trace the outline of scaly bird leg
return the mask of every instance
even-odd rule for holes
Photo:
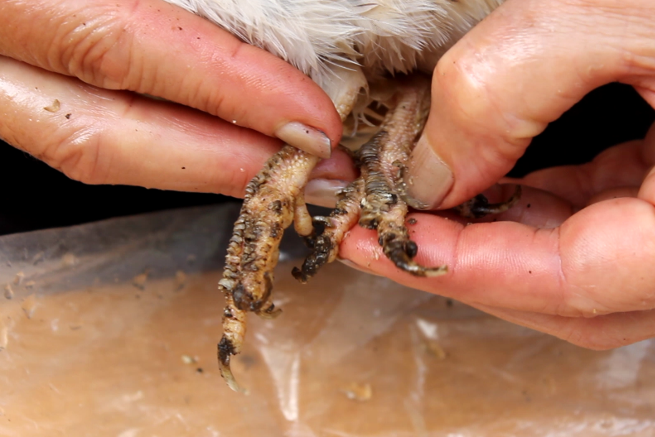
[[[378,230],[378,242],[383,248],[384,254],[399,268],[416,276],[438,276],[447,272],[447,266],[425,267],[418,264],[413,260],[417,253],[417,244],[409,239],[409,234],[404,222],[408,209],[407,199],[402,174],[414,146],[425,125],[430,105],[430,81],[422,76],[411,76],[399,86],[380,130],[360,151],[360,160],[367,173],[365,195],[362,201],[362,213],[359,223],[362,227]]]
[[[226,294],[226,307],[223,314],[223,335],[218,345],[218,359],[221,374],[230,388],[236,391],[243,391],[236,382],[230,367],[231,357],[241,352],[246,329],[246,313],[250,311],[267,318],[280,314],[270,299],[273,285],[273,272],[278,260],[280,242],[284,231],[296,217],[296,228],[303,233],[310,233],[311,223],[307,224],[309,215],[304,204],[302,192],[312,170],[320,159],[290,146],[285,146],[268,160],[265,166],[247,186],[239,218],[235,223],[233,235],[229,243],[223,277],[219,282],[219,288]],[[357,99],[360,89],[367,84],[360,70],[351,68],[346,69],[335,66],[336,83],[334,93],[327,90],[343,120],[350,113]]]
[[[427,268],[419,265],[412,260],[417,255],[417,246],[410,238],[404,224],[408,203],[413,202],[406,194],[406,187],[403,177],[406,163],[417,139],[423,129],[430,105],[429,82],[426,78],[417,75],[398,83],[398,88],[388,104],[389,109],[377,134],[358,151],[361,176],[341,192],[335,210],[327,217],[315,218],[323,222],[326,228],[319,234],[313,233],[304,239],[312,251],[300,268],[294,268],[293,276],[303,283],[316,274],[320,267],[335,260],[338,254],[340,243],[348,231],[355,225],[361,211],[360,226],[378,230],[379,240],[385,254],[397,267],[417,276],[437,276],[447,272],[446,266]]]
[[[286,146],[269,160],[262,171],[248,184],[240,216],[234,226],[234,232],[229,244],[223,277],[219,282],[219,287],[226,295],[227,305],[224,311],[223,322],[224,334],[218,345],[218,356],[221,374],[232,389],[236,391],[242,391],[236,382],[230,369],[230,357],[239,353],[244,339],[246,312],[251,311],[270,318],[276,314],[275,306],[270,302],[273,280],[273,270],[278,261],[279,246],[284,230],[292,223],[294,215],[295,200],[306,183],[309,173],[320,159],[290,146]]]

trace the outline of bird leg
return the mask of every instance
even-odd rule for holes
[[[406,163],[417,140],[422,131],[429,111],[430,99],[428,79],[417,74],[403,81],[396,81],[397,90],[387,105],[389,109],[377,133],[357,152],[361,176],[340,193],[336,208],[328,217],[315,218],[323,222],[325,226],[321,233],[314,233],[304,239],[313,251],[305,260],[302,266],[293,270],[294,277],[304,283],[317,272],[320,267],[336,259],[340,244],[345,235],[355,224],[360,214],[359,223],[362,227],[377,230],[380,244],[385,255],[399,268],[417,276],[437,276],[447,272],[447,266],[431,268],[421,266],[412,260],[417,255],[417,246],[410,238],[404,223],[408,208],[408,202],[413,202],[407,195],[403,175]]]
[[[362,168],[366,168],[365,185],[365,195],[361,202],[362,211],[359,223],[361,227],[378,230],[378,242],[382,246],[384,254],[399,268],[413,275],[431,277],[441,275],[447,272],[447,266],[431,267],[421,266],[413,260],[417,253],[417,244],[410,239],[405,223],[409,198],[406,194],[406,187],[402,176],[410,155],[424,127],[430,107],[430,81],[423,76],[415,75],[400,83],[379,132],[360,149],[359,156]]]
[[[245,333],[246,312],[250,311],[265,317],[273,317],[279,313],[270,300],[273,280],[273,271],[278,259],[280,242],[284,231],[293,221],[297,198],[306,183],[310,172],[320,159],[287,145],[269,159],[262,171],[247,185],[242,208],[229,244],[223,277],[219,282],[219,287],[226,295],[227,304],[223,314],[223,322],[224,334],[218,345],[218,356],[221,374],[231,388],[236,391],[242,391],[236,382],[230,369],[231,356],[240,353]]]
[[[303,191],[312,170],[321,159],[287,145],[267,161],[264,167],[247,185],[242,207],[229,243],[223,277],[219,282],[219,289],[226,294],[226,306],[223,313],[223,335],[218,345],[218,359],[221,374],[230,388],[236,391],[245,391],[237,384],[230,367],[231,357],[241,352],[246,329],[246,312],[253,312],[262,317],[271,318],[281,313],[271,301],[273,272],[278,260],[280,243],[284,231],[296,218],[296,229],[302,234],[314,234],[312,223],[304,202]],[[358,68],[343,69],[335,66],[336,82],[340,85],[331,96],[340,115],[345,119],[356,103],[360,90],[366,83],[363,75]]]

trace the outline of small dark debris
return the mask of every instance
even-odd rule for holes
[[[452,307],[454,304],[453,300],[449,298],[447,298],[446,301],[446,306],[448,307]]]
[[[204,372],[203,368],[199,367],[196,369],[197,374],[198,373],[202,373]]]
[[[67,119],[71,119],[70,118],[72,114],[71,113],[67,113],[66,115],[65,113],[65,118]]]
[[[413,225],[417,223],[417,220],[415,218],[412,218],[408,219],[407,223],[411,225]]]
[[[181,167],[182,170],[185,170],[187,168],[185,167]]]
[[[529,202],[526,206],[526,208],[530,208],[531,206],[531,205]]]

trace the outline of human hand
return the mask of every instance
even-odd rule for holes
[[[11,0],[0,2],[0,138],[42,160],[73,178],[89,184],[125,184],[176,190],[214,192],[241,197],[245,186],[282,143],[272,135],[324,157],[330,154],[330,144],[338,144],[342,125],[331,101],[320,88],[299,71],[269,53],[246,44],[204,19],[159,0],[133,1],[87,1],[61,0],[23,1]],[[332,158],[320,164],[311,177],[353,179],[347,157],[336,150]],[[155,100],[139,94],[161,97],[169,102]],[[309,126],[310,135],[302,133],[301,125]]]
[[[590,164],[538,171],[517,182],[525,186],[520,204],[503,215],[469,226],[451,216],[449,221],[430,213],[412,214],[417,223],[408,227],[419,248],[417,261],[428,266],[448,264],[449,274],[436,278],[415,278],[394,268],[383,255],[373,232],[358,228],[341,244],[341,256],[374,273],[383,274],[402,284],[454,298],[502,318],[593,349],[612,348],[655,336],[655,171],[655,126],[643,141],[633,141],[605,151]],[[410,171],[412,196],[434,207],[451,208],[491,186],[510,170],[534,136],[595,87],[614,81],[630,84],[655,107],[655,5],[649,0],[509,0],[456,44],[439,62],[433,78],[432,110],[424,135],[417,146]],[[515,187],[506,186],[489,190],[494,201],[508,199]]]

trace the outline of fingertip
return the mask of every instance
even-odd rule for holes
[[[324,159],[330,159],[332,151],[332,144],[330,138],[323,132],[299,122],[288,122],[275,131],[275,136],[286,143],[304,151]]]
[[[409,165],[408,179],[405,181],[407,185],[410,196],[421,203],[426,205],[426,209],[432,209],[437,207],[453,186],[454,180],[453,172],[444,161],[440,158],[430,142],[428,135],[424,133],[417,144],[412,154]]]

